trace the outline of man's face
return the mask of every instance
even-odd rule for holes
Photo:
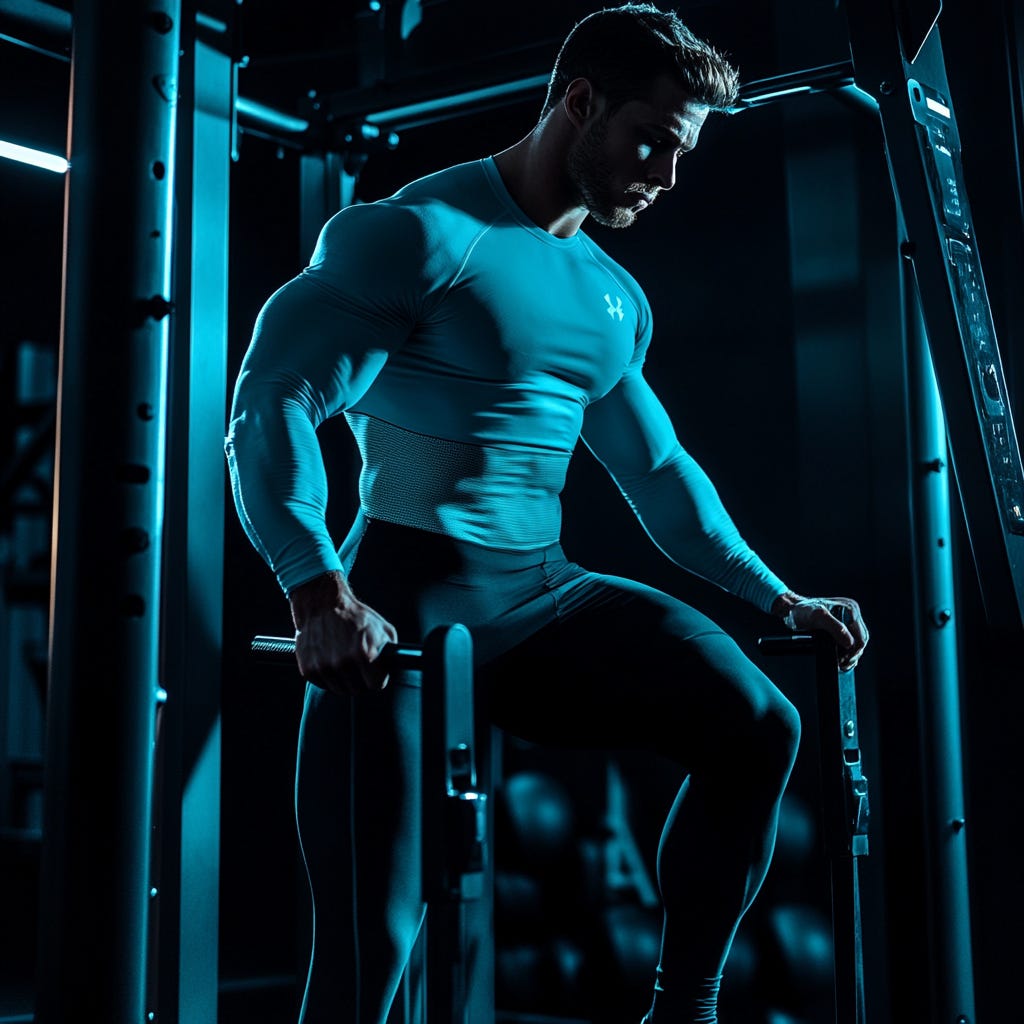
[[[594,116],[587,123],[569,153],[567,171],[580,201],[599,224],[615,228],[627,227],[634,222],[639,212],[651,204],[660,192],[669,190],[675,182],[675,165],[679,156],[693,149],[709,108],[687,98],[673,80],[660,78],[648,98],[625,103],[609,117],[603,109],[603,98],[598,98]]]

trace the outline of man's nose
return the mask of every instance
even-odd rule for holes
[[[675,185],[677,156],[673,152],[661,157],[650,161],[648,169],[648,180],[657,184],[664,192],[669,190]]]

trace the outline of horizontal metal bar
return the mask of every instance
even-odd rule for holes
[[[236,101],[236,111],[241,121],[289,134],[302,134],[310,129],[310,121],[274,109],[259,102],[238,95]]]
[[[809,634],[791,634],[789,635],[761,637],[756,643],[761,654],[773,656],[778,655],[807,654],[816,652],[816,638]]]
[[[395,128],[409,127],[424,123],[423,118],[441,114],[467,113],[482,106],[491,105],[497,100],[510,101],[523,94],[547,85],[550,76],[544,74],[430,99],[414,103],[369,113],[364,118],[368,123]]]
[[[32,50],[36,52],[65,62],[69,62],[72,31],[72,13],[41,0],[0,0],[0,40]],[[196,11],[196,25],[216,35],[227,35],[229,27],[226,23],[207,14]]]
[[[852,61],[845,61],[756,80],[741,87],[738,103],[732,108],[732,112],[738,112],[771,103],[797,95],[824,92],[839,92],[855,89],[854,72]]]
[[[38,54],[56,59],[66,63],[70,63],[70,54],[62,52],[16,37],[4,32],[0,32],[0,42],[6,42],[29,50]],[[6,1019],[0,1018],[0,1024]]]
[[[295,640],[290,637],[281,637],[260,635],[253,638],[250,645],[252,654],[260,660],[278,664],[285,663],[295,665]],[[423,658],[423,650],[421,646],[398,643],[388,643],[381,651],[379,657],[391,667],[419,668]]]

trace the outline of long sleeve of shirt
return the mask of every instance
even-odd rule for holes
[[[677,439],[670,418],[641,373],[641,354],[610,393],[587,409],[583,440],[612,476],[651,539],[673,562],[769,612],[776,598],[788,589],[748,546],[725,509],[711,481]]]
[[[417,252],[420,240],[415,221],[396,211],[355,207],[327,224],[308,269],[278,290],[261,309],[236,385],[225,446],[236,509],[248,537],[274,571],[285,592],[325,571],[340,569],[340,560],[326,526],[327,482],[316,429],[326,418],[351,407],[368,390],[392,351],[402,344],[418,311]]]

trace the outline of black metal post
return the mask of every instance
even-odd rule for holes
[[[79,1020],[139,1023],[144,1014],[154,727],[157,695],[168,328],[171,303],[171,253],[180,0],[146,0],[128,6],[81,0],[75,6],[59,396],[40,946],[36,1020],[45,1024]]]
[[[955,1023],[975,1020],[960,704],[957,627],[951,542],[950,489],[946,427],[912,265],[902,258],[902,301],[908,389],[908,434],[916,616],[918,700],[921,734],[923,800],[926,842],[932,1008],[930,1019]]]
[[[154,817],[158,827],[159,873],[155,871],[148,1007],[162,1024],[185,1024],[216,1020],[218,995],[221,757],[221,650],[222,644],[225,470],[222,441],[226,417],[229,177],[232,134],[232,61],[227,30],[218,34],[187,18],[182,25],[175,236],[175,322],[169,359],[167,485],[161,679],[169,697],[163,715],[158,756],[163,776]]]

